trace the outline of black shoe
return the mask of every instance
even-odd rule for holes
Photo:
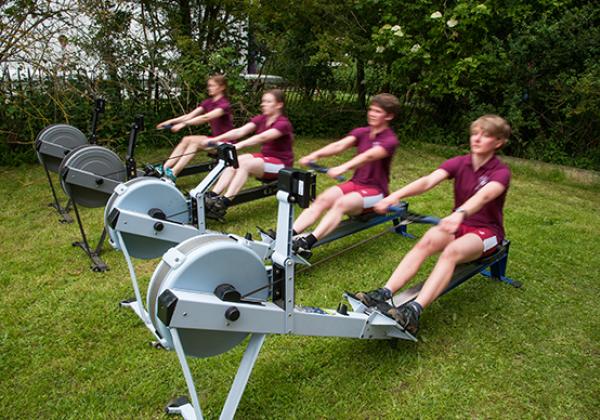
[[[384,288],[380,288],[367,292],[356,292],[355,297],[365,305],[369,307],[375,307],[380,303],[384,303],[392,298],[392,294],[388,289]]]
[[[211,191],[210,191],[206,193],[204,197],[205,209],[207,211],[211,210],[214,205],[215,202],[219,196],[215,193]]]
[[[392,308],[386,312],[391,317],[406,331],[415,336],[419,329],[419,316],[416,310],[409,305],[405,304],[397,307]]]
[[[304,237],[299,237],[292,240],[292,251],[304,258],[308,259],[308,258],[312,257],[312,252],[310,247],[307,241]]]
[[[223,221],[227,210],[227,206],[224,201],[223,197],[218,196],[214,198],[207,197],[205,201],[206,209],[206,217],[215,220]]]
[[[209,191],[205,193],[205,197],[213,199],[219,196],[220,195],[213,191]]]

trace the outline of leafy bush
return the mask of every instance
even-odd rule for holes
[[[272,71],[288,81],[287,89],[297,94],[288,104],[288,112],[297,134],[316,137],[337,137],[365,122],[364,111],[357,104],[370,95],[385,91],[398,95],[404,107],[395,125],[401,139],[464,146],[469,122],[486,112],[506,116],[514,130],[505,152],[512,155],[599,170],[600,166],[600,8],[588,0],[538,0],[509,2],[472,0],[456,2],[409,2],[397,0],[334,1],[303,4],[226,1],[212,5],[143,2],[141,14],[116,7],[126,3],[118,1],[104,14],[95,15],[91,41],[80,45],[100,59],[98,78],[86,76],[79,62],[52,63],[39,75],[23,77],[16,81],[0,80],[0,164],[6,165],[34,159],[31,146],[37,132],[50,123],[67,122],[87,131],[94,96],[105,95],[108,106],[98,131],[103,142],[117,147],[125,143],[131,120],[138,113],[146,114],[146,127],[188,110],[204,97],[205,81],[215,71],[228,75],[237,126],[259,111],[261,87],[249,85],[240,76],[246,42],[238,33],[250,15],[257,56],[265,73]],[[127,21],[140,18],[158,32],[168,24],[169,37],[141,46],[126,37]],[[140,140],[149,144],[164,142],[161,133],[147,131]],[[179,20],[195,15],[210,19],[216,31],[204,31],[200,20]],[[149,18],[149,10],[168,18],[163,22]],[[235,15],[239,26],[225,24],[225,17]]]

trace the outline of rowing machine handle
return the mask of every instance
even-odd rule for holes
[[[404,210],[399,206],[395,206],[393,205],[388,207],[388,212],[400,212]]]
[[[416,223],[426,224],[430,224],[435,225],[439,224],[439,223],[441,219],[437,217],[433,216],[423,215]]]
[[[408,213],[406,218],[413,223],[426,224],[438,225],[440,221],[440,218],[433,216],[423,215],[412,213]],[[401,207],[397,206],[389,206],[388,209],[389,212],[401,212],[405,210]]]
[[[319,165],[313,161],[312,161],[308,163],[308,167],[319,173],[327,174],[329,168]],[[339,175],[335,177],[336,180],[340,182],[344,182],[346,179],[343,175]]]

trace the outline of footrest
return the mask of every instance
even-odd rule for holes
[[[294,252],[296,253],[296,254],[304,259],[308,260],[313,257],[313,252],[310,250],[306,250],[302,249]]]
[[[226,211],[216,212],[211,209],[208,209],[205,213],[206,218],[217,221],[221,223],[225,223],[225,219]]]
[[[161,342],[157,341],[150,341],[149,344],[152,348],[159,350],[166,350],[166,349]],[[187,397],[179,397],[179,399],[182,398],[186,398],[187,400]]]
[[[108,267],[107,265],[103,263],[99,264],[95,263],[96,264],[92,264],[90,267],[93,272],[104,272],[108,271]]]
[[[136,302],[136,299],[134,298],[130,298],[128,299],[127,299],[120,301],[119,306],[121,307],[125,307],[130,305],[131,303]]]
[[[376,311],[387,317],[389,317],[386,312],[394,307],[390,302],[378,302],[375,307],[371,307],[367,306],[358,299],[355,294],[347,291],[345,291],[343,295],[351,304],[356,312],[369,312]]]
[[[169,414],[173,413],[169,409],[177,408],[190,403],[189,399],[185,396],[181,396],[176,398],[175,398],[168,402],[166,407],[165,408],[165,412]]]

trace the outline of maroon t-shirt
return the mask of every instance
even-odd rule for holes
[[[261,114],[252,118],[250,122],[256,124],[256,134],[259,134],[270,129],[277,129],[281,134],[281,136],[275,139],[262,144],[261,153],[267,157],[273,157],[279,159],[288,167],[292,167],[294,159],[293,148],[293,129],[291,124],[287,117],[281,115],[269,126],[267,126],[267,116]]]
[[[386,195],[390,194],[388,190],[390,174],[390,169],[393,155],[399,143],[395,134],[391,128],[387,128],[376,135],[374,139],[370,138],[371,127],[367,126],[354,129],[347,135],[356,137],[356,142],[357,154],[360,154],[375,146],[381,146],[388,152],[388,157],[370,162],[355,170],[354,174],[351,181],[364,185],[377,188]]]
[[[472,227],[485,227],[491,229],[501,242],[505,235],[503,224],[503,208],[511,177],[510,169],[495,156],[474,172],[471,154],[453,157],[441,164],[439,168],[445,170],[454,180],[454,209],[458,208],[484,186],[493,180],[505,186],[504,192],[499,196],[486,204],[476,213],[466,218],[463,223]]]
[[[219,108],[223,110],[224,114],[217,118],[212,119],[209,121],[211,128],[212,136],[217,136],[233,129],[233,124],[232,119],[230,102],[224,95],[221,98],[215,101],[211,98],[202,101],[199,107],[203,107],[204,114]]]

